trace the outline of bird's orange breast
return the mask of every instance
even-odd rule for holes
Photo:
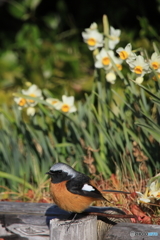
[[[50,188],[51,195],[52,197],[54,202],[62,209],[66,211],[73,212],[81,213],[82,212],[87,208],[88,208],[91,203],[96,200],[95,198],[83,196],[82,195],[74,194],[68,191],[66,187],[66,182],[68,181],[63,181],[63,182],[55,184],[54,185],[51,181]]]

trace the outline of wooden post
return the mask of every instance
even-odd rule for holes
[[[50,240],[76,240],[97,240],[97,218],[92,216],[88,216],[84,218],[79,220],[75,220],[72,224],[71,221],[59,221],[56,219],[52,219],[50,222]]]

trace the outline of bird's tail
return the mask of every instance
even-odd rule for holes
[[[111,190],[102,190],[102,194],[103,192],[106,193],[104,192],[113,193],[117,193],[126,194],[130,194],[132,193],[123,191]]]

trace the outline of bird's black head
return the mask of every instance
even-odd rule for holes
[[[60,182],[69,180],[77,176],[79,173],[72,168],[66,164],[62,163],[58,163],[54,164],[46,174],[49,174],[51,178],[52,183],[60,183]]]

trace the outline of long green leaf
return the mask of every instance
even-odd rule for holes
[[[17,182],[21,184],[29,189],[35,190],[34,189],[33,185],[30,184],[23,179],[9,173],[1,172],[0,170],[0,177],[2,178],[6,178],[12,181],[13,181]]]

